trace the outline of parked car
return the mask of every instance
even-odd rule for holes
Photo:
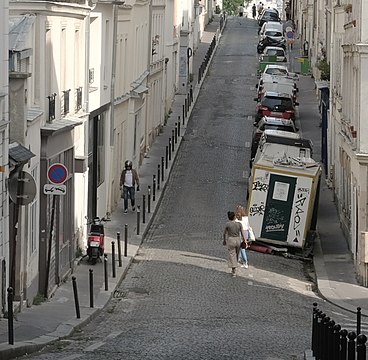
[[[298,80],[299,78],[297,74],[289,72],[288,68],[286,65],[278,64],[270,64],[266,66],[263,72],[263,74],[265,74],[281,76],[292,78],[294,80]]]
[[[284,48],[282,49],[286,50],[286,42],[285,38],[278,40],[273,39],[267,36],[260,40],[257,46],[257,53],[260,54],[264,51],[266,47],[270,46],[274,46]]]
[[[259,27],[263,27],[261,26],[266,22],[272,21],[276,22],[280,22],[281,20],[279,14],[277,10],[272,8],[268,8],[264,10],[258,19],[258,21]]]
[[[265,92],[271,92],[286,93],[292,96],[294,103],[294,105],[297,100],[297,95],[298,89],[295,82],[291,79],[287,77],[280,77],[280,76],[264,74],[260,79],[256,86],[257,90],[258,101],[260,101],[263,96]]]
[[[283,24],[278,22],[265,22],[262,26],[259,32],[259,40],[261,40],[265,37],[267,36],[275,40],[282,40],[283,37],[284,39],[284,31]]]
[[[286,52],[282,47],[268,46],[264,49],[264,50],[262,54],[260,55],[259,60],[260,62],[265,61],[269,61],[268,59],[271,57],[275,57],[276,62],[287,62]]]
[[[256,122],[258,122],[262,117],[267,116],[276,117],[286,119],[290,119],[295,121],[295,107],[299,105],[293,98],[290,94],[266,91],[260,100],[257,96],[254,100],[258,102],[256,108]]]
[[[251,151],[251,159],[253,159],[257,151],[258,146],[262,135],[265,130],[275,130],[284,132],[297,133],[298,130],[295,126],[294,122],[291,120],[284,119],[272,117],[265,116],[261,118],[253,132],[252,138]]]

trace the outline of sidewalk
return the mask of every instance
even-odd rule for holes
[[[176,95],[172,107],[172,112],[167,124],[155,141],[139,170],[140,176],[140,192],[136,192],[136,204],[142,206],[142,197],[146,194],[146,208],[148,208],[148,186],[151,186],[151,192],[150,213],[145,212],[145,221],[143,225],[143,211],[140,212],[140,222],[137,221],[137,213],[131,211],[127,214],[123,214],[123,200],[111,216],[111,221],[105,223],[105,251],[108,255],[108,291],[105,290],[104,263],[98,263],[92,266],[83,258],[79,260],[74,272],[65,283],[58,288],[52,298],[40,305],[34,305],[30,308],[23,308],[21,312],[16,314],[14,321],[14,345],[8,345],[8,319],[0,319],[0,360],[9,359],[39,350],[48,343],[69,335],[75,330],[96,316],[114,294],[114,290],[125,275],[131,262],[136,254],[158,206],[165,189],[186,125],[208,69],[208,65],[203,75],[200,83],[198,83],[198,72],[213,39],[216,35],[216,48],[221,35],[220,30],[220,19],[216,14],[213,20],[206,28],[198,48],[193,55],[193,79],[191,83],[193,92],[193,101],[183,124],[183,107],[187,95]],[[182,136],[178,136],[167,169],[164,165],[164,181],[161,181],[162,172],[160,175],[160,186],[158,190],[158,179],[156,179],[157,188],[153,199],[153,175],[158,176],[158,167],[165,158],[166,154],[166,148],[179,120],[179,115],[181,124],[180,132]],[[76,314],[72,281],[72,275],[76,278],[80,308],[80,319],[76,319]],[[94,299],[94,307],[90,308],[89,269],[93,269],[94,287],[93,291]],[[116,277],[112,278],[112,265],[111,261],[112,241],[115,241]],[[120,234],[122,259],[121,268],[118,261],[118,248],[116,240],[118,231]],[[124,256],[125,227],[128,234],[127,256]],[[137,229],[139,223],[139,235]]]
[[[322,173],[317,226],[317,237],[314,248],[314,264],[317,280],[318,292],[322,298],[340,307],[355,313],[360,306],[363,317],[368,315],[368,289],[357,284],[355,273],[354,263],[341,229],[336,205],[333,199],[333,190],[329,188]],[[321,130],[320,126],[321,118],[318,107],[318,102],[314,79],[309,76],[300,75],[298,96],[299,100],[299,113],[301,120],[300,128],[304,137],[312,140],[314,157],[316,161],[321,161]],[[301,46],[298,39],[290,52],[291,71],[300,72],[300,63],[295,59],[301,55]]]
[[[114,289],[124,277],[127,270],[138,249],[160,203],[181,140],[179,136],[172,157],[164,174],[164,182],[160,182],[160,189],[155,192],[155,201],[151,201],[151,212],[146,214],[145,224],[142,223],[142,210],[140,216],[139,236],[137,233],[137,214],[130,212],[124,216],[121,201],[106,225],[106,251],[108,255],[108,290],[105,291],[103,264],[99,263],[92,267],[82,258],[73,275],[77,280],[81,318],[76,320],[71,276],[68,281],[57,289],[53,297],[41,305],[22,309],[14,323],[14,345],[8,345],[8,323],[6,319],[0,319],[0,360],[9,359],[36,351],[51,342],[68,335],[98,314],[114,294]],[[357,305],[361,307],[363,315],[368,316],[368,289],[358,285],[355,279],[354,266],[339,224],[338,216],[333,199],[333,193],[322,179],[318,221],[318,237],[315,244],[314,261],[319,293],[326,300],[355,313]],[[147,202],[148,186],[152,187],[153,175],[157,175],[158,166],[165,157],[165,151],[179,116],[182,124],[182,108],[186,95],[177,95],[172,106],[172,112],[167,124],[152,146],[140,169],[141,191],[137,193],[137,205],[142,204],[142,195],[146,195]],[[320,161],[320,117],[315,89],[314,80],[308,76],[301,76],[299,83],[299,94],[301,125],[303,136],[312,140],[314,145],[314,158]],[[197,84],[199,68],[215,34],[219,35],[219,20],[216,16],[214,21],[207,26],[200,45],[193,56],[193,104],[197,99],[202,83]],[[127,256],[122,257],[122,267],[116,262],[116,277],[112,278],[111,255],[111,242],[116,240],[117,231],[121,234],[121,248],[124,255],[125,224],[128,229],[128,239]],[[94,308],[89,308],[89,269],[93,269],[94,279]],[[299,55],[300,45],[296,43],[290,53],[292,60]],[[295,61],[291,61],[291,70],[298,71],[299,64]],[[181,125],[181,135],[185,134],[185,126]],[[190,116],[192,105],[185,120],[185,124]]]

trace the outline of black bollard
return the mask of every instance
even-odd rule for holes
[[[322,349],[322,359],[328,359],[328,328],[330,320],[331,319],[327,316],[323,319],[322,334],[322,343],[321,341]]]
[[[74,276],[72,276],[72,281],[74,297],[75,304],[76,314],[77,319],[80,319],[80,311],[78,295],[76,280],[76,277]]]
[[[113,241],[111,242],[112,250],[112,277],[115,278],[116,276],[116,272],[115,255],[115,242]]]
[[[191,84],[190,89],[190,97],[192,103],[193,101],[193,88]]]
[[[10,287],[7,289],[8,295],[7,294],[8,310],[8,342],[10,345],[14,345],[14,339],[13,312],[13,289],[14,288]]]
[[[356,348],[357,352],[357,360],[366,360],[366,344],[367,338],[365,335],[361,334],[360,333],[357,337],[357,344]]]
[[[137,235],[140,235],[140,206],[137,206]]]
[[[171,161],[171,138],[169,138],[169,146],[168,144],[169,150],[168,152],[169,156],[169,161]]]
[[[191,103],[190,100],[190,96],[188,92],[187,95],[187,99],[188,113],[190,108]]]
[[[320,359],[322,355],[322,349],[324,345],[325,347],[325,343],[323,339],[323,329],[324,323],[323,325],[324,318],[327,316],[321,311],[319,311],[318,325],[317,328],[317,340],[316,338],[317,344],[316,343],[317,348],[316,357],[318,359]]]
[[[148,205],[147,212],[150,213],[151,211],[151,188],[152,187],[148,186]]]
[[[355,342],[356,336],[355,332],[349,332],[348,337],[348,342],[347,347],[348,349],[347,360],[355,360]]]
[[[338,324],[336,324],[333,329],[333,344],[332,359],[339,359],[340,341],[340,334],[341,326]]]
[[[164,180],[164,157],[161,157],[161,181],[163,184]]]
[[[333,337],[334,331],[333,329],[335,325],[335,321],[334,320],[330,320],[328,324],[328,327],[327,332],[328,330],[327,337],[327,358],[328,360],[332,360],[333,348]]]
[[[157,169],[157,190],[160,190],[161,173],[160,168],[160,164],[158,164]]]
[[[361,307],[357,307],[357,314],[356,312],[357,318],[357,327],[356,331],[357,330],[356,334],[358,335],[361,334]]]
[[[180,117],[179,118],[179,122],[177,123],[178,127],[177,129],[178,137],[182,136],[181,135],[181,130]]]
[[[94,294],[93,287],[93,269],[89,269],[89,287],[90,303],[90,308],[93,308],[94,306],[94,297],[93,292]]]
[[[182,105],[182,111],[183,123],[184,125],[185,117],[185,105]]]
[[[127,257],[128,255],[128,226],[129,225],[125,224],[125,234],[124,249],[124,257]]]
[[[174,149],[175,143],[175,131],[173,128],[172,133],[171,141],[172,147],[172,152],[174,152],[175,148]]]
[[[187,113],[188,111],[187,108],[188,110],[187,102],[187,98],[185,98],[185,106],[184,104],[185,112],[185,117],[187,117]]]
[[[142,202],[142,223],[145,224],[146,220],[145,222],[146,218],[145,220],[146,204],[146,197],[147,196],[143,195]]]
[[[317,311],[318,311],[317,307],[317,303],[313,303],[312,321],[312,346],[311,348],[314,353],[316,350],[316,338],[317,320]]]
[[[156,201],[156,175],[153,175],[153,181],[152,179],[153,183],[152,181],[153,186],[152,197],[152,201]]]
[[[120,232],[117,232],[117,236],[118,252],[118,259],[119,265],[117,266],[122,267],[122,262],[121,245],[120,236]]]
[[[105,286],[105,291],[108,291],[109,289],[109,283],[107,271],[107,254],[104,254],[104,270]]]
[[[169,152],[169,148],[170,147],[166,146],[165,162],[165,169],[169,168],[168,167],[168,160]]]
[[[341,360],[346,360],[347,358],[347,341],[348,331],[345,329],[344,329],[340,331],[340,351],[338,359]]]
[[[178,129],[177,126],[178,128],[178,123],[175,123],[175,144],[177,144],[178,138]]]

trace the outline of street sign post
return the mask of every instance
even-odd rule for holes
[[[47,174],[48,179],[51,183],[59,185],[63,184],[66,180],[68,176],[68,171],[64,164],[58,163],[56,163],[51,165],[48,169]]]

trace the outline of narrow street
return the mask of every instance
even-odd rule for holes
[[[227,250],[222,244],[223,227],[227,219],[226,213],[237,205],[246,203],[251,138],[255,108],[254,102],[257,65],[256,45],[258,25],[254,19],[233,17],[229,19],[191,118],[159,210],[143,244],[116,296],[99,316],[71,337],[46,348],[42,353],[37,353],[22,359],[58,360],[86,359],[90,360],[145,359],[244,359],[251,360],[302,359],[304,350],[310,348],[312,305],[314,301],[323,302],[313,291],[311,264],[274,255],[248,252],[250,267],[238,270],[238,277],[232,278],[226,262]],[[347,323],[354,316],[325,302],[324,309],[333,313],[336,320]],[[299,121],[303,129],[302,117]]]

